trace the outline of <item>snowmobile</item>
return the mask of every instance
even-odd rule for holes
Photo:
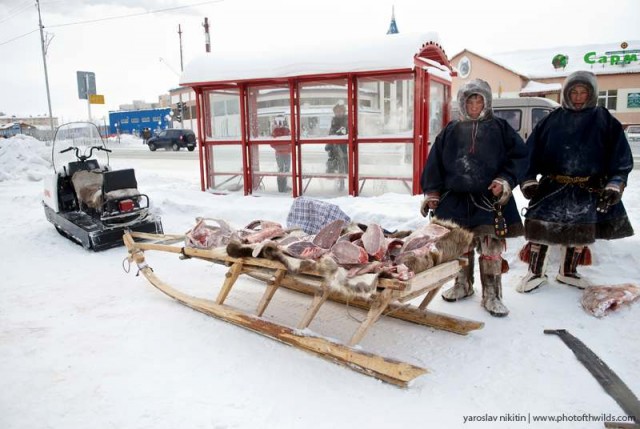
[[[54,173],[45,179],[43,204],[46,217],[61,235],[80,244],[86,249],[98,251],[122,245],[124,231],[132,231],[163,234],[161,219],[149,211],[149,197],[138,191],[134,169],[112,170],[109,165],[109,152],[97,128],[94,123],[75,122],[64,124],[57,128],[52,145],[52,160]]]

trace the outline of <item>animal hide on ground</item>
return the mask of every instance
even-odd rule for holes
[[[629,305],[640,298],[640,287],[628,283],[619,285],[605,286],[595,286],[587,287],[584,291],[581,302],[584,309],[589,313],[598,318],[605,316],[611,312],[616,310],[625,305]]]

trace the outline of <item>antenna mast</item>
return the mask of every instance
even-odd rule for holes
[[[209,26],[208,19],[206,16],[204,19],[204,23],[203,25],[205,33],[205,49],[208,54],[210,51],[210,41]]]
[[[182,33],[180,24],[179,23],[178,30],[179,38],[180,58],[180,63],[181,73],[183,70],[183,56],[182,37]]]

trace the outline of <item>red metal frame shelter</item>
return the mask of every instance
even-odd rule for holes
[[[195,60],[186,67],[180,85],[192,87],[195,91],[198,122],[201,190],[242,190],[245,195],[260,192],[280,177],[287,177],[294,197],[312,192],[323,194],[327,181],[345,183],[343,193],[354,196],[361,195],[367,182],[402,183],[410,194],[420,194],[420,175],[427,158],[430,144],[439,130],[449,121],[451,94],[451,78],[455,73],[434,34],[408,36],[388,35],[376,43],[351,46],[350,53],[331,58],[316,53],[314,65],[304,68],[287,67],[287,59],[266,57],[261,61],[246,58],[237,64],[237,51],[233,57],[212,53]],[[338,136],[322,134],[320,130],[328,128],[327,107],[337,99],[343,100],[347,113],[347,134]],[[319,161],[329,145],[347,145],[348,162],[346,172],[324,171],[324,160]],[[289,145],[292,163],[288,172],[276,171],[274,158],[264,156],[268,146],[277,143]],[[277,141],[264,133],[269,122],[277,114],[285,114],[291,131],[289,136]],[[376,188],[368,188],[364,194],[376,194]],[[389,123],[396,130],[388,133]],[[296,54],[292,59],[304,62]],[[313,178],[318,185],[311,188]],[[224,188],[234,182],[236,187]]]

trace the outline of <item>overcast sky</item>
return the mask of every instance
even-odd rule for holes
[[[209,18],[212,50],[219,44],[245,46],[249,53],[253,50],[273,50],[292,41],[306,41],[311,47],[327,36],[333,38],[358,34],[363,36],[386,33],[393,4],[400,32],[438,32],[443,49],[450,57],[464,48],[483,54],[550,47],[640,40],[640,0],[600,0],[598,8],[583,0],[549,0],[519,1],[515,0],[455,1],[400,0],[390,1],[364,0],[215,0],[41,0],[42,21],[50,40],[47,56],[53,115],[62,121],[85,120],[88,115],[86,100],[79,100],[77,92],[76,71],[91,71],[96,73],[97,92],[105,97],[106,105],[92,105],[93,119],[108,118],[108,111],[133,100],[157,101],[159,95],[177,86],[180,61],[178,25],[182,26],[183,54],[184,64],[205,50],[203,23],[205,17]],[[10,115],[47,115],[48,110],[37,13],[34,0],[0,0],[0,53],[2,64],[0,75],[0,112]],[[190,6],[163,12],[149,13],[182,6]],[[128,16],[116,19],[105,18]]]

